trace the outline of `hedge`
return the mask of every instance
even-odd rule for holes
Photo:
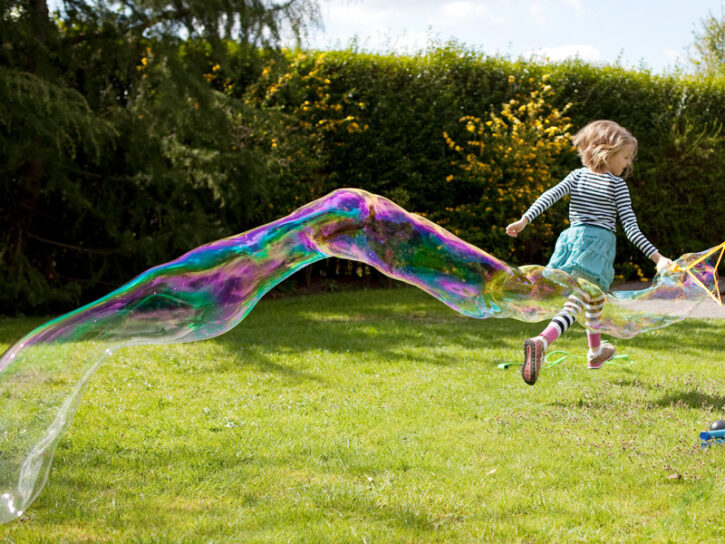
[[[289,52],[287,67],[276,66],[250,92],[258,99],[270,85],[280,85],[280,74],[286,74],[287,82],[298,81],[261,103],[312,124],[330,118],[330,107],[315,111],[316,81],[326,81],[324,103],[339,105],[337,119],[352,119],[365,130],[316,132],[316,178],[305,182],[305,199],[342,186],[359,187],[387,196],[412,210],[432,218],[489,252],[516,262],[547,262],[556,235],[566,224],[567,207],[560,203],[541,220],[554,229],[537,229],[538,220],[515,243],[502,232],[507,222],[514,220],[539,192],[531,191],[517,209],[498,210],[493,223],[490,216],[467,221],[452,211],[472,202],[480,202],[479,209],[494,208],[499,204],[478,184],[459,175],[462,157],[447,145],[444,134],[459,142],[468,138],[463,116],[487,116],[500,110],[509,100],[529,93],[546,77],[554,92],[550,100],[551,107],[568,110],[573,132],[595,118],[613,119],[631,130],[640,143],[634,172],[628,182],[641,229],[665,255],[674,256],[711,247],[724,239],[725,229],[721,200],[725,193],[725,151],[721,120],[725,113],[725,87],[722,80],[699,78],[683,74],[657,75],[645,70],[632,71],[619,66],[593,66],[577,60],[558,63],[535,63],[489,57],[454,46],[438,48],[419,56],[377,55],[350,50],[331,52]],[[655,267],[619,232],[617,271],[622,278],[651,276]],[[580,163],[575,153],[561,153],[544,177],[531,184],[549,187]],[[289,190],[284,202],[288,210],[300,201],[293,184],[304,181],[293,176],[278,182]],[[289,144],[303,163],[303,139]],[[304,79],[314,69],[315,80]],[[455,183],[446,182],[453,175]]]
[[[238,48],[230,47],[230,58],[221,67],[208,58],[209,84],[228,96],[223,110],[209,112],[195,103],[183,117],[164,116],[164,102],[154,99],[140,116],[132,103],[114,106],[116,140],[101,150],[101,160],[69,159],[45,181],[41,200],[48,215],[35,218],[35,238],[27,240],[28,258],[19,261],[28,270],[0,271],[0,313],[69,310],[123,283],[152,264],[169,260],[209,237],[235,233],[276,218],[338,187],[358,187],[386,196],[410,210],[431,218],[479,247],[514,264],[547,262],[557,233],[566,226],[567,208],[560,202],[513,241],[502,231],[544,190],[580,164],[571,147],[550,145],[533,159],[525,152],[543,138],[533,128],[537,120],[551,116],[560,137],[599,117],[613,119],[630,129],[639,140],[639,155],[629,186],[642,231],[669,257],[714,246],[725,238],[721,201],[725,191],[725,151],[721,120],[725,117],[725,85],[723,80],[678,74],[662,75],[615,66],[593,66],[577,60],[558,63],[526,62],[488,56],[450,44],[413,56],[370,54],[351,49],[340,51],[287,51],[283,57],[260,55],[269,65],[250,65]],[[651,277],[655,267],[620,234],[616,270],[621,278]],[[545,95],[523,136],[501,128],[496,134],[494,119],[528,115],[527,107]],[[368,269],[322,261],[307,272],[307,278],[371,274]],[[60,190],[60,179],[78,179],[73,193]],[[49,257],[45,238],[65,241]],[[139,70],[129,88],[144,88],[141,79],[148,70]],[[13,199],[12,181],[4,184],[6,198]],[[210,126],[224,127],[225,133],[207,134]],[[158,88],[153,96],[183,92]],[[9,128],[3,142],[14,145]],[[226,132],[236,136],[233,142],[225,141]],[[496,144],[511,152],[496,153]]]

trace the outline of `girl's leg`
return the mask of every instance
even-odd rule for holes
[[[571,295],[565,304],[564,308],[552,320],[546,328],[539,335],[545,339],[547,348],[573,324],[577,315],[583,311],[587,302],[576,295]]]
[[[576,295],[571,295],[565,304],[563,308],[537,337],[528,339],[524,342],[524,362],[522,366],[522,377],[530,386],[536,382],[547,348],[573,324],[577,315],[583,311],[587,302]]]
[[[605,296],[602,294],[595,298],[586,301],[586,307],[585,318],[587,329],[587,335],[589,350],[587,358],[588,362],[588,368],[593,369],[598,369],[602,367],[605,362],[613,357],[615,353],[615,347],[607,342],[602,342],[600,333],[598,332],[601,327],[601,317],[602,311],[605,301]]]
[[[605,300],[604,293],[594,299],[586,301],[586,307],[585,318],[587,329],[587,338],[590,351],[597,351],[601,344],[601,334],[598,332],[601,327],[601,315]]]
[[[601,293],[592,298],[585,294],[584,299],[576,295],[571,295],[563,308],[537,337],[529,339],[524,342],[524,363],[522,367],[522,377],[528,384],[532,385],[536,382],[546,351],[550,345],[574,323],[577,314],[585,310],[585,318],[589,351],[587,356],[588,368],[593,369],[600,369],[604,363],[612,358],[616,352],[615,347],[607,342],[602,342],[600,333],[602,309],[606,300],[604,294]]]

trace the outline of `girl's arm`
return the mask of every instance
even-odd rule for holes
[[[506,228],[506,233],[510,236],[515,237],[534,219],[559,200],[565,195],[570,193],[571,185],[575,178],[577,171],[572,172],[558,184],[541,194],[531,206],[523,215],[521,219],[513,223],[509,224]]]
[[[656,264],[656,269],[659,274],[664,269],[668,269],[674,264],[672,260],[662,255],[657,251],[649,258]]]
[[[669,267],[673,264],[671,260],[661,255],[655,247],[644,235],[639,228],[636,216],[632,207],[629,190],[624,180],[621,180],[615,187],[615,198],[618,214],[626,235],[628,239],[656,264],[657,272]]]
[[[506,234],[512,237],[517,237],[520,232],[525,228],[529,221],[526,217],[522,217],[521,219],[515,222],[510,224],[506,227]]]

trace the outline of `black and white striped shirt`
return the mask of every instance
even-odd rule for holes
[[[628,239],[648,257],[658,251],[640,231],[632,206],[628,187],[623,179],[610,173],[596,173],[584,167],[573,171],[561,182],[542,194],[523,215],[531,222],[565,195],[570,194],[569,218],[571,226],[585,224],[598,226],[616,232],[616,219],[618,215]]]

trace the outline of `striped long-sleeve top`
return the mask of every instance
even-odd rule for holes
[[[523,215],[531,222],[565,195],[570,193],[569,217],[571,226],[585,224],[598,226],[615,232],[617,214],[628,239],[648,257],[652,256],[657,250],[640,231],[632,205],[628,187],[623,179],[610,173],[596,173],[584,167],[573,171],[558,184],[542,194]]]

